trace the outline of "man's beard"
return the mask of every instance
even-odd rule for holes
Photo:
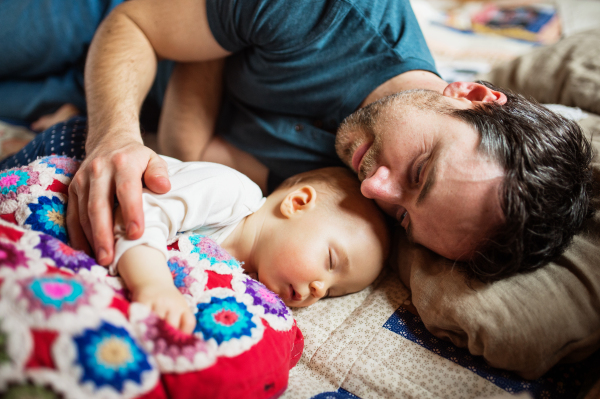
[[[367,174],[375,165],[383,146],[380,135],[376,129],[377,124],[380,119],[390,117],[390,111],[397,115],[407,114],[410,107],[421,109],[441,111],[447,108],[442,104],[444,96],[437,92],[429,90],[417,89],[396,93],[382,98],[356,111],[350,115],[341,123],[336,135],[335,145],[337,154],[345,164],[352,168],[352,158],[357,149],[366,142],[372,141],[372,145],[364,155],[358,171],[358,176],[361,181],[365,179]],[[364,136],[366,140],[358,140]]]

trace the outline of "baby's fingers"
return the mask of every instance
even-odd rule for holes
[[[183,317],[185,310],[184,309],[176,308],[171,308],[167,313],[167,314],[164,319],[168,324],[177,329],[180,329],[181,322],[180,322]]]
[[[141,301],[141,302],[151,306],[153,312],[161,319],[165,320],[168,313],[168,308],[164,306],[160,303],[153,303],[149,301],[147,302]]]
[[[194,316],[190,310],[185,310],[187,311],[184,311],[180,320],[180,327],[179,327],[181,331],[187,334],[192,334],[196,325],[196,320]]]

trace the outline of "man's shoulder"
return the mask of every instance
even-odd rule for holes
[[[230,51],[235,51],[246,45],[261,46],[271,49],[285,50],[294,48],[314,39],[341,24],[348,27],[348,32],[356,32],[363,29],[374,30],[392,34],[395,38],[390,37],[390,41],[397,40],[405,15],[413,16],[409,0],[296,0],[291,2],[264,0],[217,0],[206,3],[211,29],[219,42]]]

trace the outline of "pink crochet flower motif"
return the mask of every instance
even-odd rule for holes
[[[0,241],[0,265],[13,269],[21,266],[23,267],[27,267],[27,258],[24,251],[19,250],[15,246],[10,243]]]
[[[48,156],[50,157],[43,158],[40,162],[55,168],[56,172],[60,174],[66,175],[68,177],[72,177],[78,169],[80,165],[80,162],[75,160],[72,158],[64,156]]]
[[[181,259],[180,257],[174,256],[168,260],[167,264],[170,270],[175,285],[179,290],[183,294],[190,294],[189,287],[198,280],[190,275],[192,268],[185,259]]]
[[[23,303],[26,307],[26,311],[30,313],[40,309],[47,319],[56,313],[65,312],[76,312],[77,307],[90,304],[89,299],[94,290],[89,283],[73,278],[57,275],[44,275],[46,276],[34,277],[18,281],[17,284],[21,286],[21,292],[19,301]]]
[[[0,172],[0,201],[10,199],[16,199],[19,194],[30,194],[30,186],[35,185],[40,185],[39,176],[39,172],[34,171],[27,167],[22,167],[18,169],[11,169]]]
[[[154,342],[154,347],[152,353],[156,355],[161,354],[169,357],[174,360],[178,357],[182,356],[193,363],[195,355],[199,353],[209,354],[208,346],[205,341],[193,335],[188,335],[183,333],[167,324],[164,320],[159,319],[156,315],[152,314],[143,322],[147,327],[144,339],[150,341]]]
[[[197,253],[200,260],[207,259],[210,261],[211,265],[217,263],[223,263],[227,265],[232,269],[241,267],[238,261],[223,249],[214,241],[211,238],[200,235],[193,235],[188,238],[194,247],[190,253]]]

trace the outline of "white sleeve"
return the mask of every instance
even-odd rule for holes
[[[125,239],[125,228],[119,208],[115,215],[115,258],[109,269],[111,274],[116,274],[116,266],[123,253],[134,246],[147,245],[157,249],[167,256],[166,244],[180,232],[195,230],[201,227],[216,228],[228,226],[238,222],[258,209],[264,202],[260,188],[244,175],[223,165],[203,162],[181,162],[167,158],[171,190],[165,194],[156,194],[146,189],[142,192],[145,229],[142,237],[136,240]]]

